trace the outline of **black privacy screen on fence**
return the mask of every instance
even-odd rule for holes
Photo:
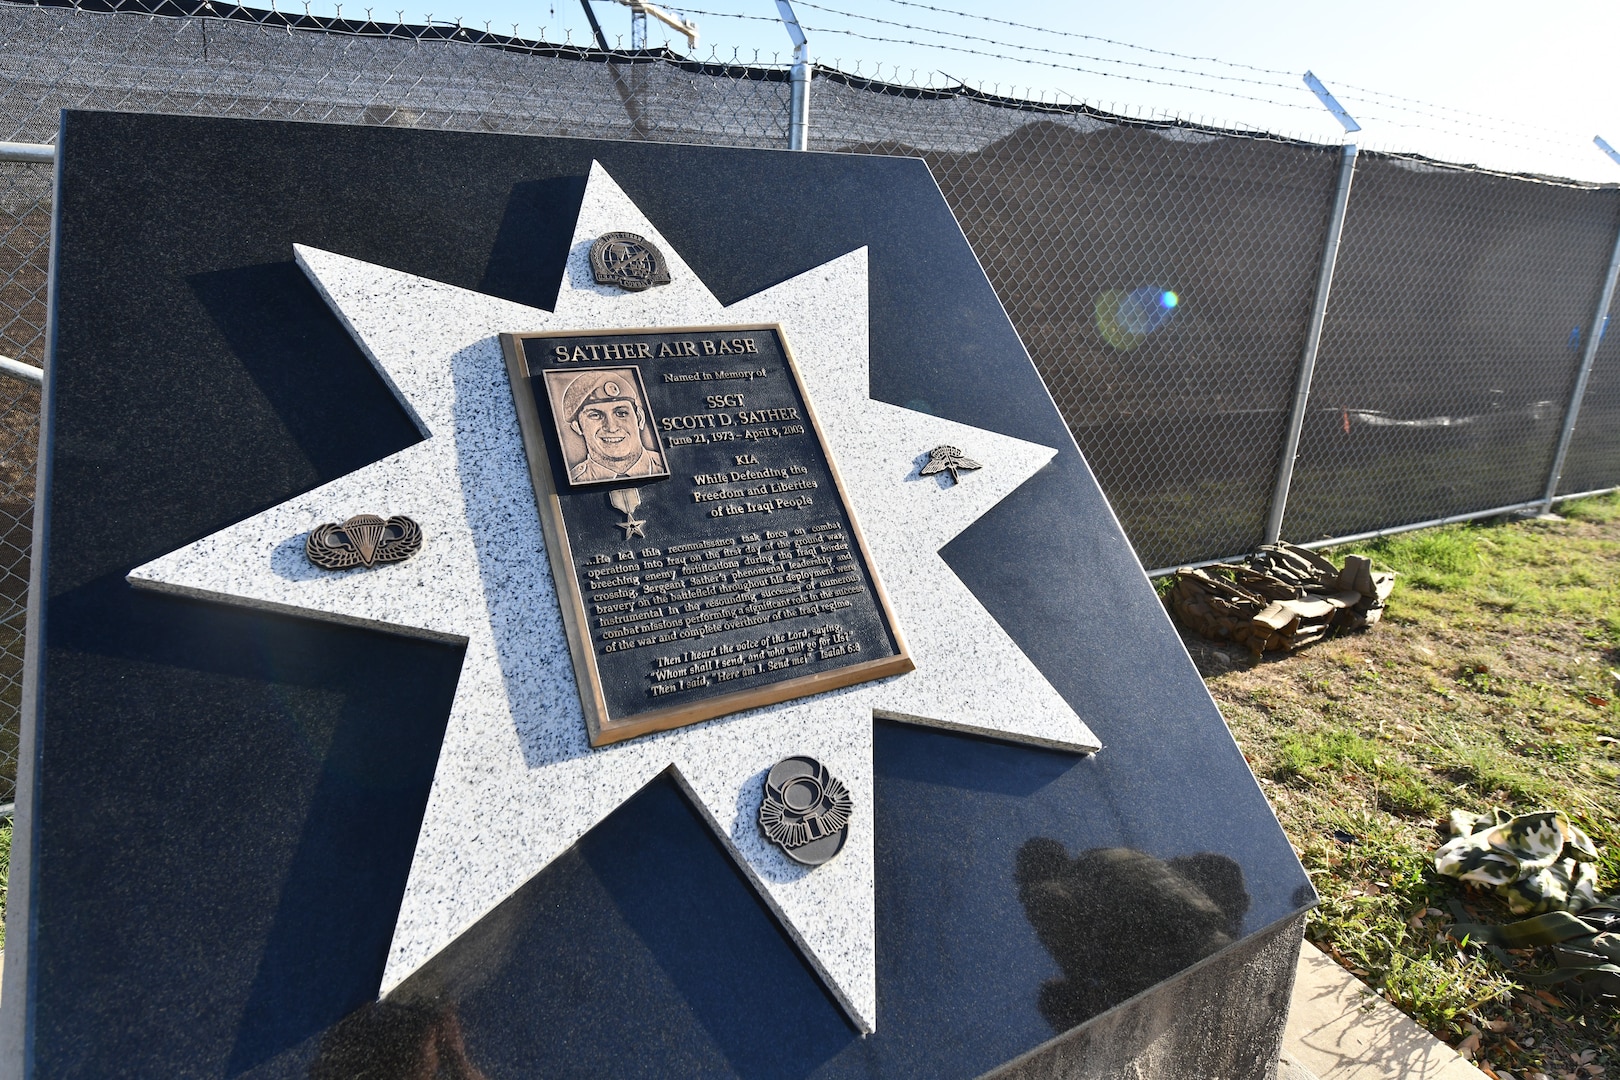
[[[1173,122],[1147,123],[1084,108],[880,83],[817,67],[810,88],[810,148],[924,157],[1148,569],[1236,555],[1263,541],[1337,186],[1341,149]],[[1511,177],[1385,155],[1360,155],[1282,535],[1304,543],[1512,506],[1543,496],[1620,222],[1620,188]],[[0,1],[0,142],[53,143],[62,107],[786,148],[791,94],[787,69],[719,55],[699,63],[661,51],[611,52],[512,38],[453,25],[378,25],[179,0]],[[0,802],[12,796],[40,395],[28,384],[0,380]],[[50,164],[0,160],[0,355],[43,366],[51,201]],[[1558,491],[1586,492],[1620,485],[1620,333],[1600,346]]]
[[[0,1],[0,134],[11,140],[54,141],[59,110],[63,107],[586,137],[669,141],[755,147],[787,145],[789,89],[786,70],[677,61],[655,53],[610,54],[536,43],[448,26],[411,27],[294,17],[218,4],[228,18],[176,17],[183,9],[216,8],[203,3],[152,3],[167,18],[141,14],[138,4],[36,5]]]
[[[1300,542],[1335,537],[1526,502],[1544,495],[1559,434],[1620,221],[1620,191],[1533,182],[1369,154],[1358,163],[1283,535]]]
[[[1146,566],[1250,550],[1261,541],[1301,352],[1339,156],[1338,150],[1079,119],[1031,121],[976,153],[924,155],[1056,401]]]
[[[942,94],[828,75],[814,83],[814,145],[855,152],[921,155],[925,159],[1140,556],[1148,568],[1245,551],[1261,543],[1332,202],[1340,149],[1162,125],[1143,124],[965,94]]]

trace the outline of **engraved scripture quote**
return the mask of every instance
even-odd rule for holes
[[[599,744],[910,670],[909,660],[780,327],[751,326],[503,336],[530,464],[592,741]]]

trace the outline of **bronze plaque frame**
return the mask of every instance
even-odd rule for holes
[[[785,332],[779,323],[505,333],[500,336],[544,536],[591,745],[599,746],[909,671],[915,666],[876,568]],[[525,344],[534,340],[561,341],[577,338],[635,338],[709,334],[730,335],[749,332],[773,333],[780,346],[786,372],[804,412],[805,429],[825,463],[851,545],[858,551],[868,581],[867,593],[894,649],[892,653],[756,686],[614,716],[610,710],[561,497],[581,490],[553,470],[562,460],[561,438],[551,417],[542,418],[539,399],[546,396],[543,372],[556,369],[530,363]],[[659,438],[670,478],[650,482],[671,483],[681,472],[668,457],[676,440]],[[635,361],[611,356],[600,364],[623,367]],[[643,398],[652,423],[652,401]],[[605,484],[593,488],[599,497]]]

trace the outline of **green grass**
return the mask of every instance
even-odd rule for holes
[[[1444,810],[1444,802],[1430,790],[1412,767],[1391,757],[1377,742],[1346,730],[1319,731],[1306,734],[1292,730],[1281,733],[1276,740],[1277,765],[1274,776],[1279,780],[1299,779],[1311,784],[1330,783],[1340,776],[1355,775],[1366,778],[1377,786],[1379,804],[1396,813],[1434,815]]]
[[[1448,887],[1432,875],[1426,854],[1413,848],[1403,831],[1379,815],[1361,809],[1329,813],[1324,820],[1333,831],[1311,838],[1301,857],[1318,871],[1312,877],[1323,902],[1313,917],[1314,931],[1331,927],[1331,934],[1317,937],[1334,957],[1378,987],[1432,1031],[1460,1036],[1464,1023],[1486,1004],[1507,1001],[1512,985],[1500,972],[1472,963],[1454,943],[1437,934],[1440,918],[1422,916],[1443,902]]]
[[[8,818],[0,827],[0,950],[4,950],[5,940],[5,926],[7,891],[7,884],[9,880],[9,858],[12,834],[12,822]]]
[[[1620,1010],[1553,996],[1545,1000],[1519,985],[1491,952],[1448,939],[1457,904],[1469,920],[1504,923],[1513,917],[1496,897],[1435,874],[1431,857],[1444,838],[1438,827],[1448,811],[1562,809],[1600,845],[1600,890],[1620,891],[1620,740],[1620,653],[1620,498],[1606,496],[1563,506],[1564,521],[1500,521],[1400,534],[1326,553],[1337,560],[1353,550],[1400,575],[1383,621],[1369,631],[1336,637],[1291,656],[1269,655],[1258,663],[1216,643],[1189,637],[1187,643],[1323,900],[1307,925],[1310,938],[1430,1030],[1455,1043],[1478,1031],[1480,1062],[1521,1078],[1538,1070],[1559,1078],[1571,1070],[1569,1054],[1594,1050],[1593,1063],[1620,1077]],[[1522,956],[1522,962],[1549,963],[1544,952]]]
[[[1557,786],[1537,774],[1527,771],[1512,752],[1492,746],[1459,744],[1455,750],[1455,772],[1463,779],[1474,794],[1491,801],[1505,801],[1523,805],[1550,805],[1557,800]]]
[[[1463,587],[1479,573],[1484,564],[1476,529],[1464,525],[1403,533],[1379,539],[1366,546],[1360,553],[1370,555],[1377,564],[1398,571],[1407,587],[1443,591],[1453,591]]]
[[[1611,496],[1606,496],[1572,501],[1561,505],[1558,512],[1568,519],[1596,524],[1606,524],[1620,520],[1620,501]]]

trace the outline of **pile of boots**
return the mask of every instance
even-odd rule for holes
[[[1263,546],[1242,565],[1222,563],[1175,571],[1175,582],[1167,597],[1172,611],[1181,624],[1204,637],[1241,644],[1258,656],[1266,651],[1293,650],[1322,639],[1334,628],[1357,629],[1377,622],[1393,587],[1394,573],[1373,571],[1370,558],[1349,555],[1342,567],[1309,550],[1285,543]]]

